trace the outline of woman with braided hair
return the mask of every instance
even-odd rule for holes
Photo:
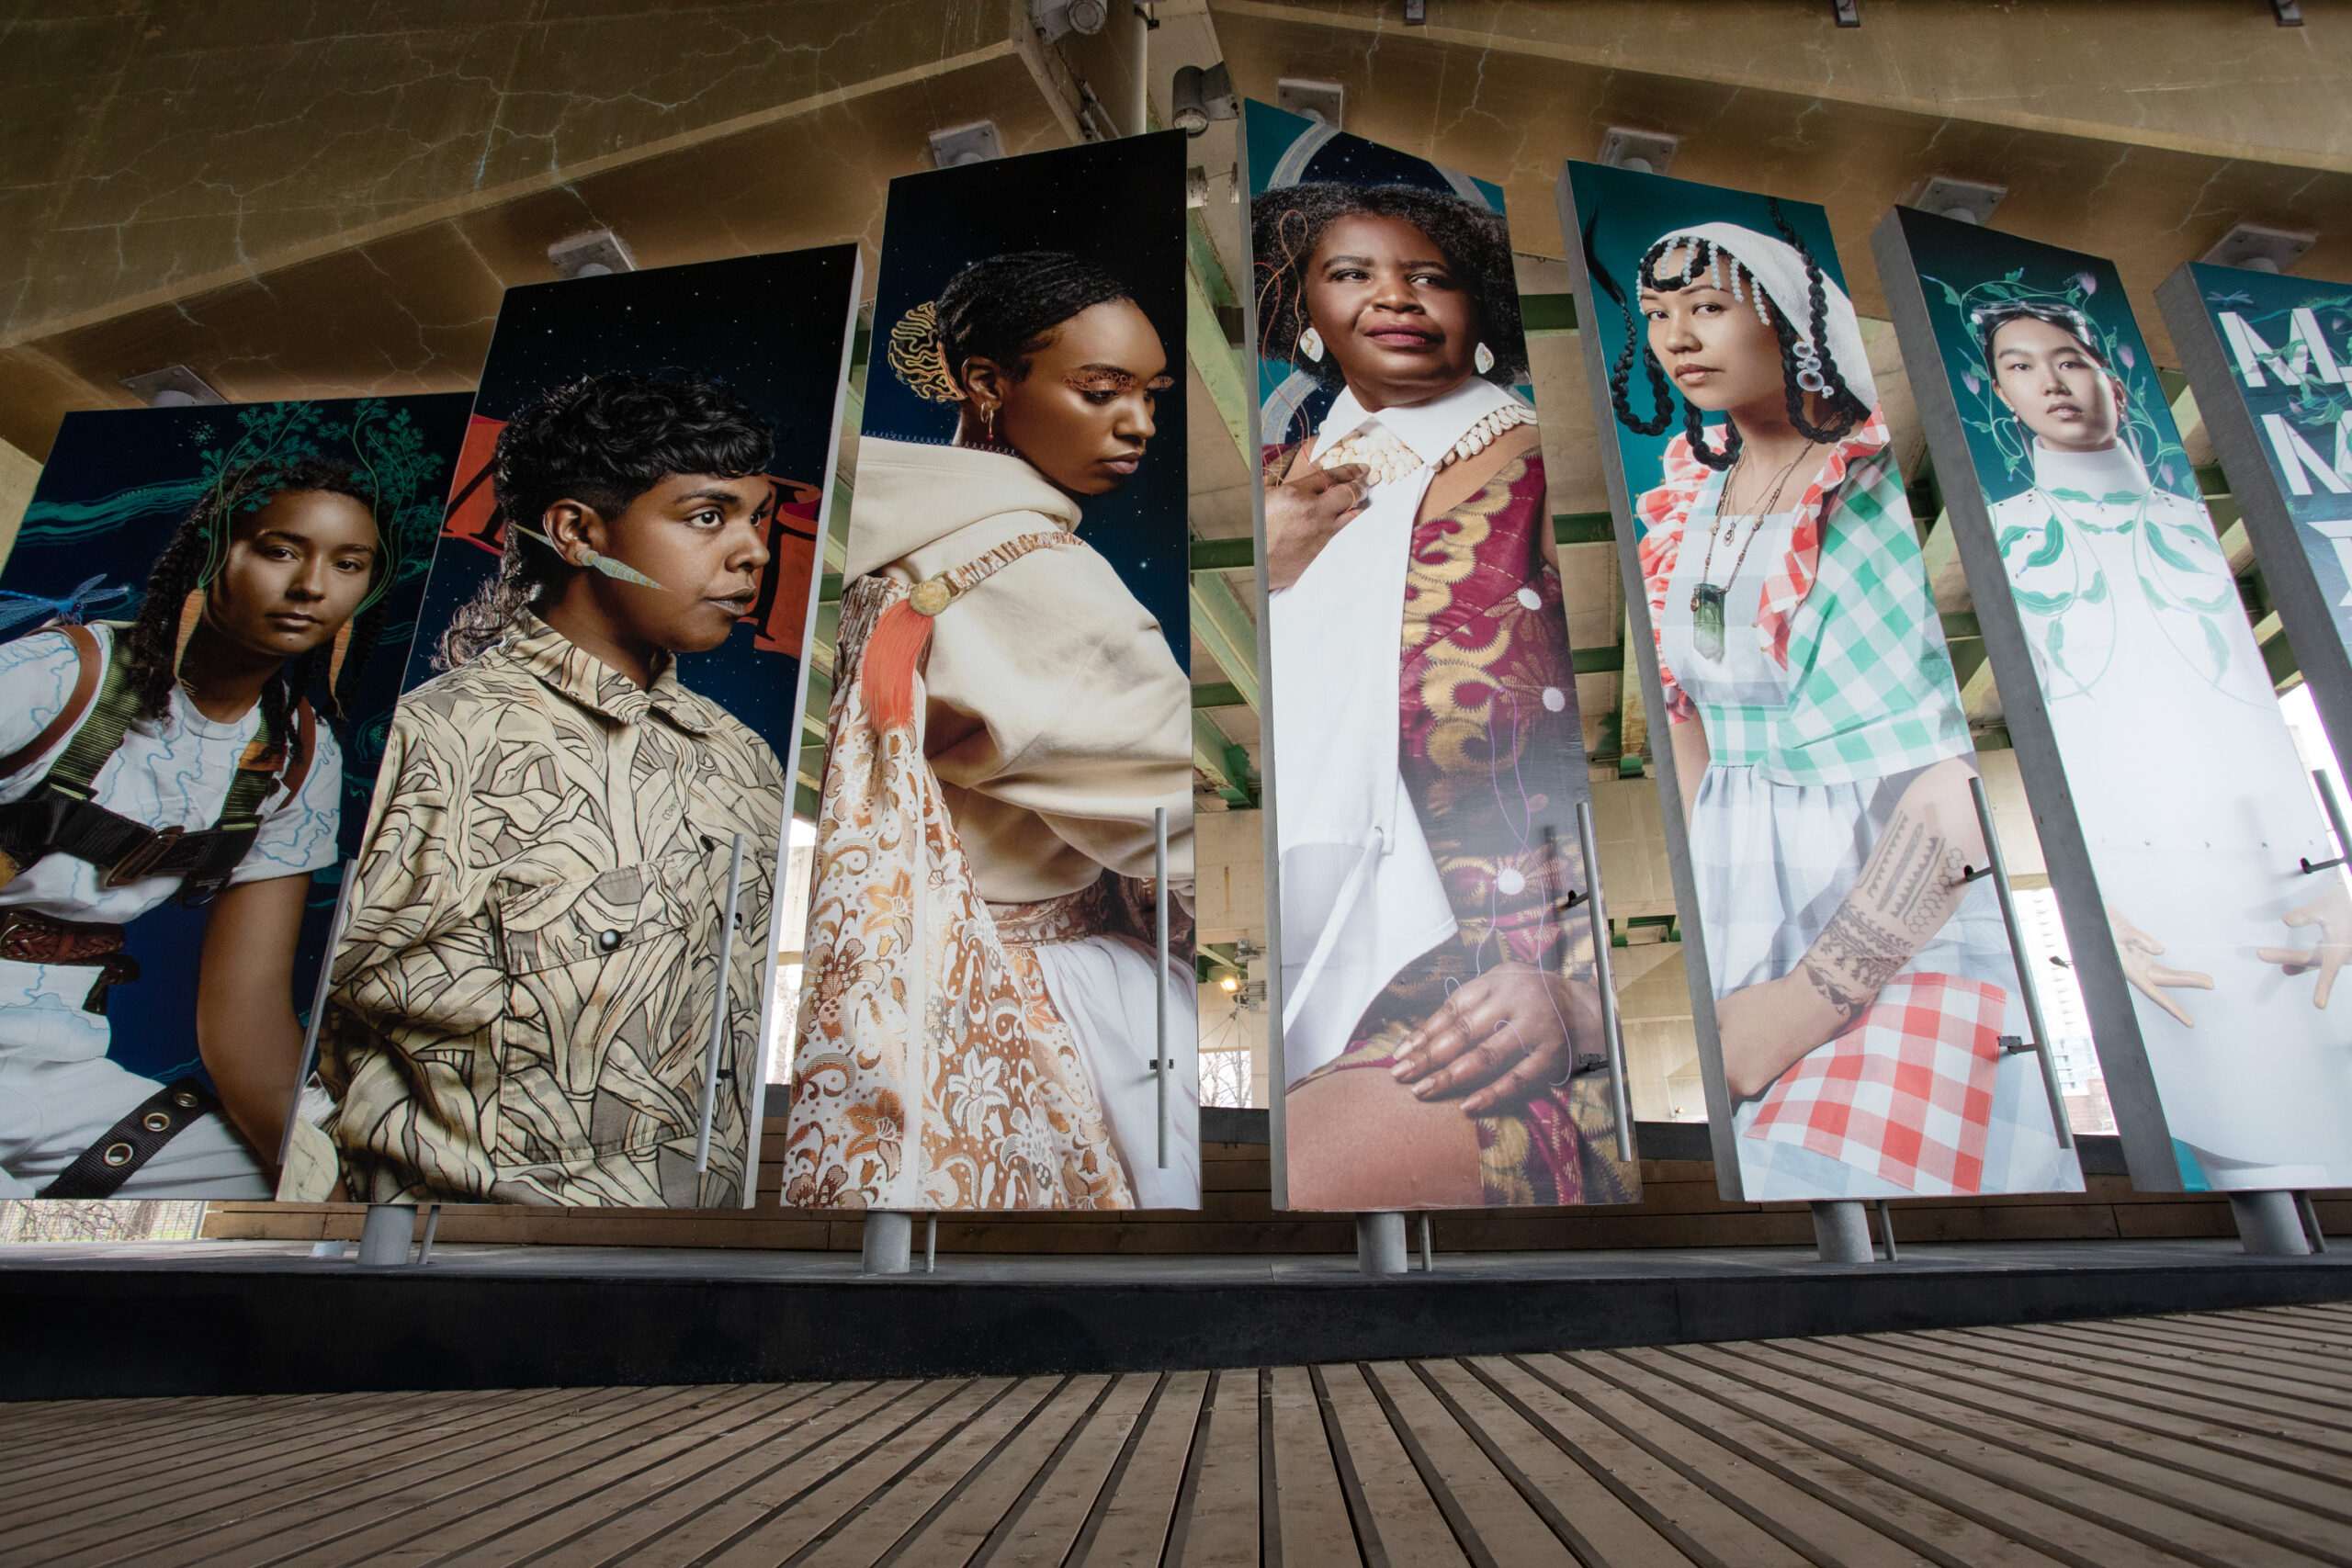
[[[54,627],[0,648],[0,1197],[266,1198],[295,1089],[303,1033],[291,1004],[297,941],[313,872],[335,863],[342,752],[309,705],[313,695],[345,712],[376,638],[388,562],[378,495],[349,465],[316,456],[251,463],[227,470],[182,523],[151,570],[139,615],[126,626]],[[109,1060],[107,991],[137,976],[121,928],[172,899],[209,904],[197,995],[197,1041],[212,1089],[192,1076],[165,1086]]]
[[[2034,1190],[2079,1184],[2072,1157],[2060,1152],[2035,1062],[1997,1043],[2029,1032],[2013,961],[1992,891],[1969,874],[1987,861],[1970,793],[1973,751],[1853,308],[1774,205],[1779,237],[1722,221],[1676,228],[1640,254],[1635,328],[1613,367],[1611,396],[1619,421],[1642,435],[1663,433],[1682,399],[1681,427],[1663,454],[1663,482],[1639,496],[1640,549],[1720,1034],[1748,1197],[1765,1200]],[[1636,412],[1632,374],[1640,360],[1651,412]]]
[[[1544,464],[1532,411],[1508,389],[1527,373],[1508,236],[1501,216],[1458,195],[1417,186],[1313,181],[1267,189],[1252,205],[1261,354],[1294,365],[1337,395],[1303,441],[1263,453],[1281,898],[1288,1200],[1297,1207],[1380,1209],[1625,1201],[1634,1183],[1617,1160],[1590,942],[1577,903],[1588,884],[1575,811],[1586,768]]]
[[[1193,987],[1169,987],[1170,1098],[1166,1161],[1159,1158],[1154,813],[1167,812],[1173,951],[1189,969],[1192,871],[1189,683],[1160,627],[1106,558],[1080,538],[1081,502],[1115,491],[1148,459],[1170,357],[1152,321],[1116,276],[1070,254],[999,254],[967,266],[890,332],[890,368],[919,394],[957,412],[949,444],[864,437],[854,489],[785,1180],[787,1204],[902,1210],[1196,1207],[1199,1190]]]

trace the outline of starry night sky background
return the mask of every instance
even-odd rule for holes
[[[770,474],[814,486],[821,484],[831,445],[833,413],[855,290],[857,249],[841,245],[510,288],[505,294],[473,409],[476,417],[505,422],[549,389],[579,376],[616,369],[697,376],[725,386],[769,422],[775,439]],[[679,672],[685,685],[717,702],[768,741],[790,771],[799,749],[791,723],[800,676],[797,654],[755,649],[752,625],[739,622],[728,642],[711,652],[683,656]],[[483,547],[446,537],[434,564],[405,686],[431,679],[430,653],[451,616],[496,570],[499,557]]]
[[[1162,626],[1180,666],[1190,667],[1183,270],[1185,139],[1179,130],[899,177],[890,183],[874,321],[876,348],[867,380],[863,434],[944,446],[953,438],[959,405],[925,401],[891,372],[884,350],[891,328],[909,311],[936,297],[956,272],[1006,251],[1059,250],[1103,266],[1126,282],[1168,350],[1172,386],[1158,395],[1155,436],[1136,474],[1116,491],[1081,501],[1081,536],[1107,559]]]

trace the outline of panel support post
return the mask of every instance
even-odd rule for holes
[[[362,1268],[398,1268],[409,1265],[411,1244],[414,1235],[415,1207],[408,1204],[370,1203],[366,1213],[357,1262]]]
[[[1368,1276],[1403,1275],[1408,1268],[1404,1215],[1398,1212],[1359,1213],[1356,1217],[1357,1259],[1360,1271]]]
[[[1875,1247],[1870,1233],[1867,1209],[1860,1200],[1815,1201],[1811,1205],[1819,1261],[1831,1264],[1858,1265],[1875,1262]]]
[[[2312,1250],[2293,1193],[2287,1190],[2231,1191],[2228,1196],[2245,1253],[2257,1256],[2305,1256]]]
[[[865,1214],[862,1247],[861,1273],[869,1274],[903,1274],[910,1271],[911,1215],[906,1213],[868,1210]]]

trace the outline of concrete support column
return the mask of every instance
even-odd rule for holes
[[[863,1239],[861,1272],[868,1274],[904,1274],[910,1270],[911,1215],[906,1213],[868,1211],[865,1215]]]
[[[2291,1190],[2259,1190],[2256,1191],[2232,1191],[2228,1195],[2245,1253],[2259,1256],[2305,1256],[2312,1250]]]
[[[1397,1212],[1358,1213],[1356,1220],[1358,1266],[1361,1272],[1369,1276],[1403,1275],[1408,1269],[1404,1215]]]
[[[1811,1205],[1819,1260],[1825,1263],[1856,1265],[1872,1263],[1875,1256],[1864,1203],[1856,1200],[1814,1201]]]
[[[416,1212],[413,1205],[390,1203],[370,1203],[366,1213],[357,1262],[361,1268],[397,1268],[408,1265]]]

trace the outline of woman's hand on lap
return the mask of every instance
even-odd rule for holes
[[[1574,1070],[1578,1037],[1590,1042],[1599,1055],[1601,1029],[1598,994],[1591,983],[1570,981],[1521,963],[1505,963],[1464,983],[1407,1041],[1391,1072],[1422,1100],[1460,1094],[1464,1113],[1480,1113],[1507,1102],[1521,1100],[1567,1078]]]

